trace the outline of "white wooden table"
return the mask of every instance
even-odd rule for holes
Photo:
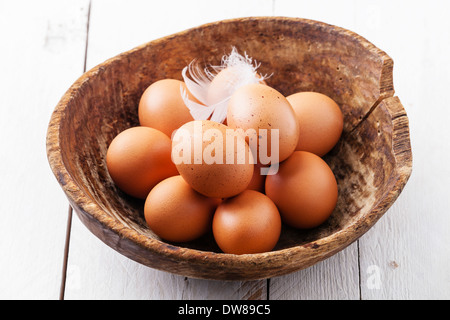
[[[386,0],[367,1],[347,0],[343,1],[265,0],[215,2],[208,0],[174,0],[154,1],[132,0],[0,0],[0,287],[0,299],[58,299],[64,284],[64,299],[439,299],[450,299],[450,159],[450,62],[450,35],[449,2],[444,0],[412,1]],[[89,232],[74,214],[70,230],[66,229],[68,218],[68,203],[48,165],[45,148],[45,136],[50,115],[63,93],[83,72],[110,57],[156,38],[208,22],[229,18],[262,15],[293,16],[323,21],[355,31],[388,53],[394,60],[394,87],[409,115],[414,166],[412,176],[398,200],[375,226],[356,242],[340,253],[306,270],[264,281],[230,282],[191,279],[148,268],[126,258],[108,247]],[[63,267],[67,230],[70,237],[66,278]]]

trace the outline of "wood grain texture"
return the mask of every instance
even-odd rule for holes
[[[68,281],[65,299],[76,299],[84,296],[98,299],[113,298],[127,299],[133,297],[140,299],[249,299],[266,299],[267,281],[237,282],[222,283],[215,281],[186,278],[182,276],[172,275],[143,266],[122,256],[102,243],[95,237],[86,237],[85,226],[75,223],[72,233],[69,269],[73,269],[76,281]],[[223,11],[212,8],[209,1],[171,1],[159,3],[156,11],[154,4],[148,1],[113,1],[93,0],[91,7],[91,16],[89,30],[89,42],[87,54],[87,65],[88,69],[105,60],[131,48],[149,41],[199,24],[232,17],[254,15],[270,15],[272,10],[272,1],[251,1],[243,3],[235,0],[229,1]],[[131,274],[143,283],[132,287],[126,279],[123,288],[109,283],[114,280],[122,283],[122,277],[116,280],[116,275],[127,275]],[[93,273],[90,264],[99,255],[109,263],[102,263]],[[114,290],[101,290],[104,284]],[[192,11],[193,7],[203,9]],[[125,23],[116,24],[119,19]],[[87,245],[90,250],[84,250]]]
[[[307,1],[303,0],[231,1],[220,10],[201,0],[169,0],[153,5],[151,1],[131,0],[93,0],[87,55],[88,69],[105,60],[142,43],[207,22],[239,16],[270,15],[310,18],[353,30],[387,52],[395,62],[394,70],[395,90],[408,114],[414,162],[414,170],[400,197],[379,221],[357,241],[335,255],[311,267],[288,275],[271,278],[269,289],[265,281],[247,282],[228,282],[187,278],[148,268],[125,257],[108,247],[96,237],[74,216],[72,228],[66,287],[66,299],[156,299],[160,298],[175,299],[243,299],[256,295],[263,299],[267,290],[272,299],[448,299],[450,295],[450,234],[447,229],[450,224],[448,189],[450,185],[450,168],[447,160],[450,155],[450,129],[448,122],[450,98],[445,93],[450,85],[448,55],[450,48],[444,30],[449,30],[450,23],[446,16],[450,8],[447,2],[414,0],[409,2],[380,0]],[[5,44],[0,53],[0,94],[0,146],[5,152],[0,153],[0,195],[0,247],[3,258],[0,263],[0,298],[58,299],[66,223],[67,198],[50,172],[43,145],[50,113],[63,93],[82,71],[86,38],[88,1],[24,0],[20,1],[0,1],[0,33]]]
[[[450,148],[450,141],[441,137],[450,137],[450,129],[448,125],[448,108],[450,97],[443,95],[449,83],[450,65],[441,53],[450,51],[450,42],[441,40],[446,37],[440,30],[449,30],[450,23],[445,17],[445,12],[449,9],[448,4],[442,1],[435,1],[424,9],[422,1],[416,1],[410,6],[384,1],[371,1],[367,7],[360,6],[360,12],[367,12],[371,17],[371,23],[364,22],[362,16],[356,21],[365,35],[388,51],[395,61],[394,74],[396,91],[407,111],[410,124],[411,141],[414,159],[412,175],[403,193],[385,216],[360,240],[361,260],[361,290],[363,299],[448,299],[450,295],[450,277],[447,268],[450,262],[450,236],[448,232],[450,217],[447,213],[450,201],[447,195],[450,184],[450,169],[446,164]],[[388,4],[393,12],[397,12],[396,19],[382,13]],[[397,37],[385,37],[381,35],[395,29]],[[421,21],[417,25],[411,21]]]
[[[74,216],[67,276],[65,298],[67,300],[118,300],[153,300],[158,299],[181,300],[227,300],[231,299],[236,300],[244,299],[263,300],[267,298],[267,290],[266,281],[218,281],[198,279],[194,279],[150,268],[131,260],[108,247],[88,230],[75,215]]]
[[[437,1],[428,6],[422,1],[411,1],[406,7],[403,2],[346,0],[338,3],[331,1],[313,3],[305,1],[285,0],[276,2],[274,15],[307,17],[348,28],[360,34],[388,53],[395,60],[394,73],[395,90],[407,110],[410,123],[411,142],[414,158],[414,170],[408,183],[399,198],[383,217],[363,236],[358,241],[357,253],[359,263],[361,299],[432,299],[450,297],[450,280],[444,266],[450,264],[449,241],[448,232],[443,231],[450,222],[446,209],[450,204],[449,197],[443,196],[450,184],[449,168],[441,159],[450,153],[450,145],[438,137],[450,136],[449,128],[444,117],[434,115],[448,115],[449,96],[440,94],[449,83],[449,65],[441,53],[449,50],[449,43],[441,40],[445,34],[435,30],[447,30],[450,24],[445,18],[445,12],[449,9],[447,3]],[[286,291],[284,296],[299,296],[298,288],[302,287],[304,271],[270,281],[270,292]],[[315,292],[328,284],[327,280],[321,281],[317,276],[318,281],[310,284]],[[334,297],[336,292],[331,290],[325,299]],[[327,272],[316,265],[314,269],[322,273]],[[291,285],[290,291],[285,289],[287,283]],[[438,181],[429,177],[439,176]],[[270,294],[276,300],[276,294]],[[329,10],[323,10],[325,5]]]
[[[275,277],[270,279],[269,294],[271,300],[357,300],[360,298],[359,285],[359,271],[357,241],[353,244],[329,258],[310,267],[281,277]]]
[[[394,120],[404,117],[399,99],[394,98],[378,103],[384,97],[392,94],[391,64],[388,56],[361,37],[347,30],[310,20],[262,17],[237,19],[208,24],[153,41],[109,60],[86,73],[69,89],[56,108],[49,126],[47,147],[50,164],[58,180],[82,222],[100,239],[119,252],[134,260],[150,267],[196,278],[236,280],[256,280],[286,274],[312,265],[337,253],[365,233],[384,213],[395,200],[409,177],[411,166],[408,128],[397,125]],[[142,218],[142,203],[129,198],[116,187],[108,175],[105,163],[105,156],[108,145],[118,133],[129,127],[137,125],[137,104],[144,89],[154,81],[165,78],[180,78],[180,72],[187,63],[196,58],[217,65],[222,55],[233,45],[262,63],[261,71],[276,70],[277,76],[271,77],[267,83],[287,95],[295,91],[311,90],[311,85],[337,100],[341,106],[347,125],[340,143],[327,159],[337,178],[340,191],[340,199],[331,218],[321,227],[306,231],[293,230],[286,227],[275,250],[267,253],[237,256],[220,253],[212,240],[203,239],[184,245],[166,243],[157,238],[148,228]],[[241,40],[241,32],[252,34],[245,41]],[[297,66],[307,66],[308,70],[296,71]],[[297,79],[299,73],[305,79]]]
[[[193,0],[185,1],[173,0],[160,2],[156,5],[146,0],[134,0],[130,1],[118,0],[92,0],[92,18],[90,23],[89,40],[89,49],[87,55],[87,65],[89,69],[116,55],[129,50],[146,42],[194,27],[199,25],[224,19],[251,16],[265,16],[272,15],[273,7],[273,0],[253,0],[244,2],[240,0],[228,0],[225,5],[218,7],[211,4],[210,0]]]

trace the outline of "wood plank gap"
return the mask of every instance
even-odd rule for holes
[[[67,269],[69,252],[70,242],[71,228],[72,224],[73,208],[69,203],[68,217],[66,233],[65,245],[63,263],[62,275],[60,291],[60,295],[59,299],[64,301],[65,294],[65,290],[67,275]],[[89,31],[91,11],[92,0],[90,0],[88,6],[87,18],[86,31],[86,38],[84,56],[83,69],[83,73],[86,72],[87,66],[88,45],[89,41]]]
[[[84,61],[83,72],[86,72],[87,66],[88,49],[89,43],[89,38],[90,20],[91,12],[92,0],[89,1],[87,17],[86,36],[85,52]]]
[[[357,243],[357,248],[358,270],[358,278],[359,300],[362,300],[362,287],[361,278],[362,280],[361,271],[361,267],[360,250],[360,242],[358,238]]]
[[[67,275],[68,255],[69,254],[70,238],[72,221],[73,211],[71,205],[69,205],[68,214],[65,243],[64,256],[63,262],[62,275],[59,300],[64,300],[65,291],[65,287]]]

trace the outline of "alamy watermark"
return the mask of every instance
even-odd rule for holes
[[[262,165],[260,169],[261,175],[272,175],[278,173],[279,163],[279,129],[250,129],[244,130],[240,128],[237,129],[227,128],[224,135],[223,131],[215,128],[210,128],[203,131],[201,122],[195,122],[193,132],[187,129],[182,127],[175,132],[172,137],[173,146],[172,151],[172,161],[176,164],[235,164],[258,163]],[[245,147],[248,141],[248,148]]]

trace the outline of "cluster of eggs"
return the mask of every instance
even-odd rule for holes
[[[286,97],[263,81],[244,85],[233,92],[227,102],[226,117],[223,123],[210,120],[195,120],[183,99],[183,91],[192,101],[201,104],[189,91],[184,81],[172,79],[165,79],[154,82],[146,89],[141,98],[138,109],[140,126],[130,128],[118,134],[109,145],[106,160],[108,170],[112,179],[121,190],[130,195],[145,200],[144,215],[149,228],[162,239],[177,243],[191,241],[211,232],[219,248],[225,253],[238,254],[258,253],[273,250],[280,238],[282,223],[301,229],[314,228],[326,221],[336,206],[338,195],[337,183],[332,171],[322,157],[332,149],[340,138],[343,127],[343,118],[339,106],[330,98],[320,93],[310,92],[299,92]]]

